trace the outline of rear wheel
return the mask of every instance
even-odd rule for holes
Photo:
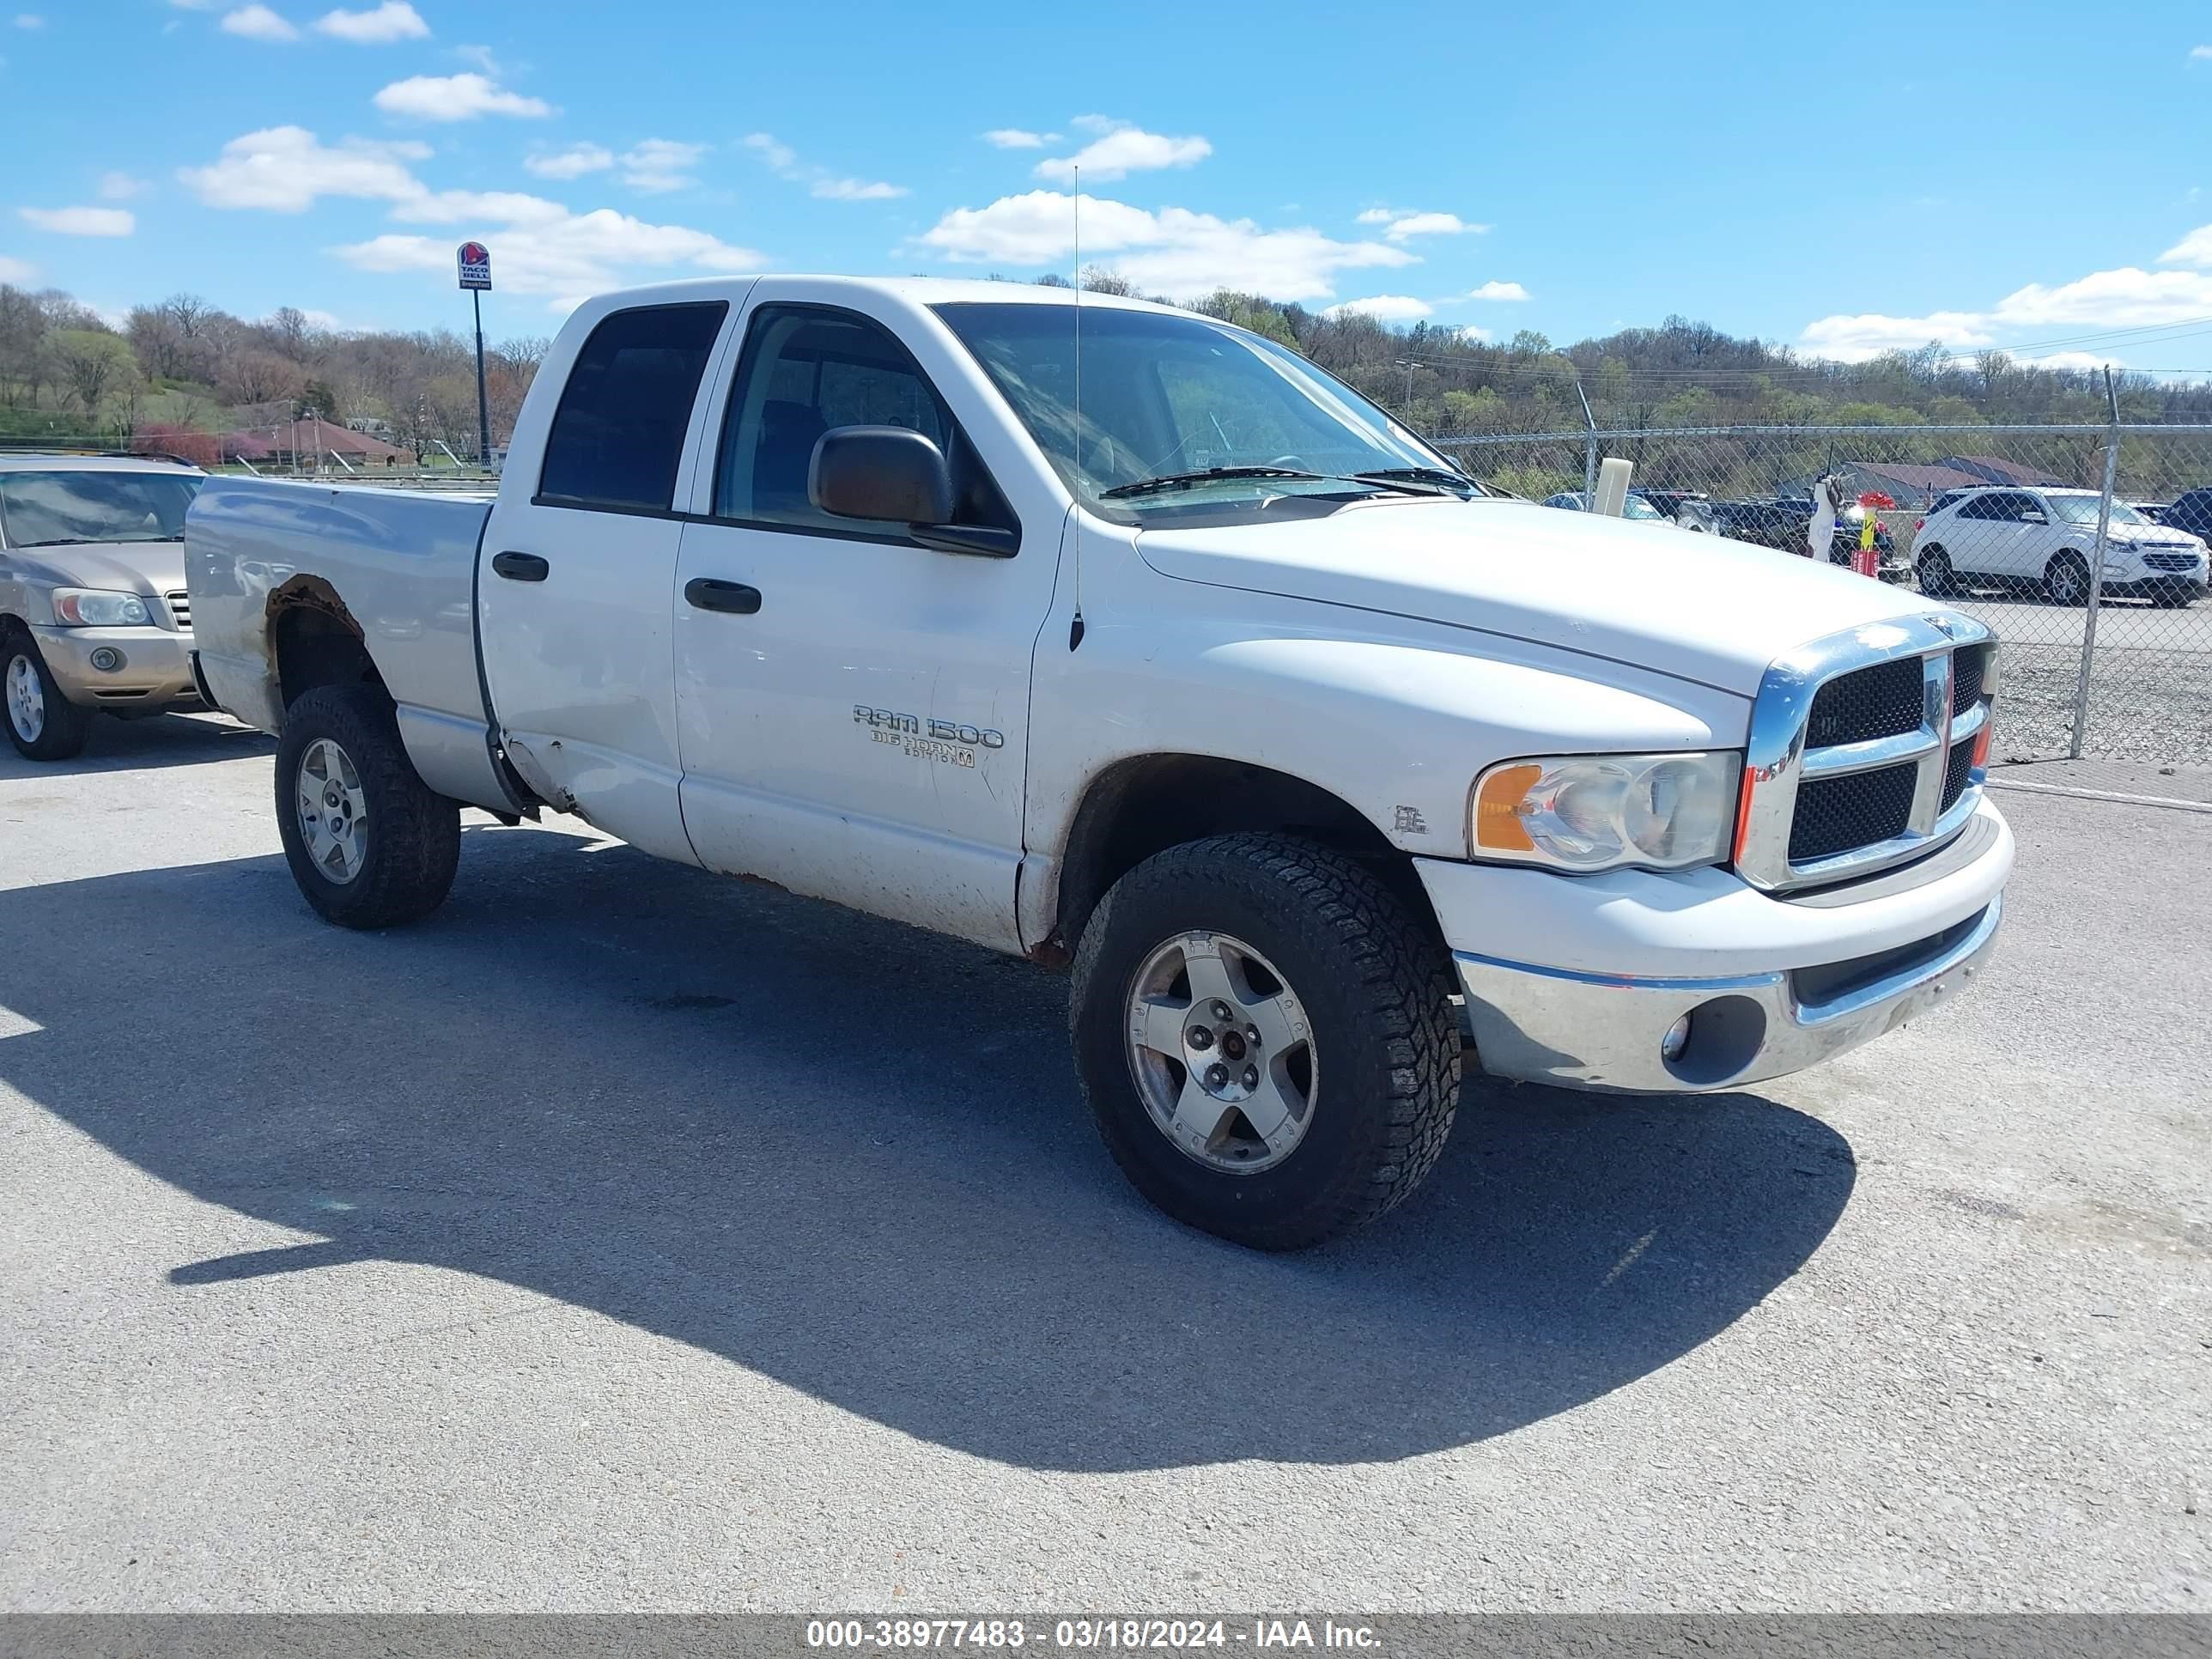
[[[405,753],[389,701],[370,686],[324,687],[304,694],[288,711],[276,761],[276,806],[287,861],[305,898],[327,921],[354,928],[378,928],[417,920],[443,902],[456,872],[459,842],[459,805],[423,784]]]
[[[1085,929],[1075,963],[1070,1021],[1084,1089],[1108,1149],[1137,1189],[1174,1218],[1237,1243],[1270,1250],[1308,1247],[1376,1218],[1412,1193],[1435,1164],[1456,1111],[1462,1054],[1447,955],[1431,933],[1368,870],[1336,852],[1278,836],[1237,833],[1173,848],[1135,867],[1113,886]]]
[[[2070,607],[2087,606],[2090,591],[2089,572],[2086,562],[2076,553],[2069,550],[2057,556],[2046,568],[2045,578],[2045,596],[2054,605]]]
[[[1948,555],[1940,546],[1934,546],[1922,553],[1917,562],[1920,592],[1930,597],[1948,597],[1954,590],[1955,580]]]
[[[9,738],[19,753],[33,761],[49,762],[71,758],[83,750],[94,712],[68,702],[44,661],[34,638],[20,626],[0,629],[0,698]]]

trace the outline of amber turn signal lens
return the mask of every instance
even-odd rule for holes
[[[1476,803],[1475,821],[1477,846],[1493,849],[1526,852],[1534,850],[1534,844],[1520,818],[1518,810],[1528,792],[1542,775],[1543,768],[1534,763],[1500,768],[1483,779]]]

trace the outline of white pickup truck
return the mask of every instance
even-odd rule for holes
[[[1492,1076],[1622,1092],[1733,1089],[1797,1069],[1894,1028],[1972,974],[1992,945],[2014,844],[1982,787],[1997,665],[1987,629],[1905,591],[1747,546],[1484,496],[1439,453],[1295,353],[1229,325],[1153,305],[1011,284],[767,276],[644,288],[591,301],[568,322],[529,396],[494,501],[222,478],[200,492],[185,532],[199,672],[213,702],[280,737],[275,804],[289,865],[312,907],[336,923],[379,928],[428,913],[454,878],[463,804],[512,819],[550,808],[662,857],[771,883],[1073,970],[1072,1034],[1083,1085],[1109,1148],[1141,1192],[1187,1223],[1265,1249],[1305,1246],[1381,1214],[1435,1164],[1459,1101],[1463,1048]]]

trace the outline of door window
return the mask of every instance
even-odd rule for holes
[[[569,372],[549,434],[538,494],[542,504],[617,511],[668,511],[700,381],[728,307],[718,302],[634,308],[612,313],[595,326]]]
[[[853,313],[818,307],[763,307],[751,321],[726,419],[717,471],[714,512],[720,518],[881,539],[892,527],[833,516],[812,506],[808,487],[814,447],[833,428],[854,425],[889,426],[921,433],[945,452],[952,475],[956,523],[1012,528],[1012,514],[938,393],[901,343],[879,325]]]

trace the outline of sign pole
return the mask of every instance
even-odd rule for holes
[[[477,384],[479,410],[479,465],[489,471],[491,466],[483,339],[481,314],[481,290],[471,289],[471,296],[475,319]]]
[[[488,472],[492,467],[489,437],[483,340],[481,312],[481,293],[491,288],[489,252],[483,244],[471,240],[456,249],[459,287],[471,293],[476,341],[476,360],[479,421],[479,465]]]

